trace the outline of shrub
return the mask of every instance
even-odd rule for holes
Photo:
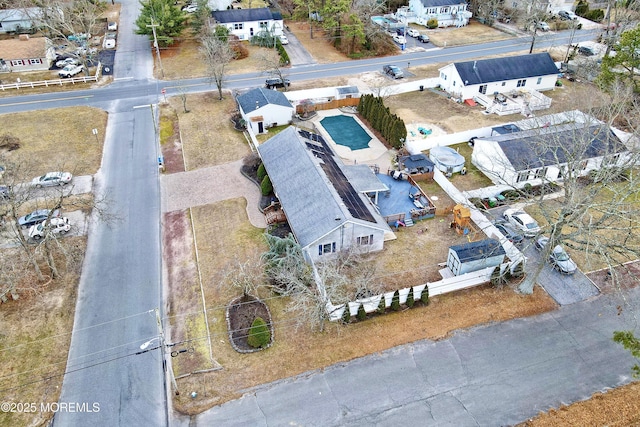
[[[232,50],[234,53],[234,59],[238,60],[246,58],[249,56],[249,51],[247,48],[241,41],[232,38],[230,41],[230,46]],[[232,36],[234,37],[237,39],[237,36]]]
[[[263,163],[261,163],[258,168],[257,171],[257,177],[260,182],[262,182],[264,178],[267,174],[266,169]]]
[[[524,264],[525,263],[521,262],[516,265],[511,274],[513,278],[520,278],[524,276]]]
[[[589,10],[584,17],[594,22],[599,22],[603,20],[604,16],[604,11],[601,9],[592,9],[594,10]]]
[[[427,21],[427,28],[430,29],[434,29],[438,27],[438,21],[436,18],[432,18]]]
[[[363,305],[361,304],[360,303],[357,314],[357,319],[361,321],[366,319],[366,312]]]
[[[260,317],[256,317],[253,322],[251,326],[247,340],[247,342],[251,347],[258,348],[262,348],[266,347],[269,343],[271,338],[270,331],[265,321]]]
[[[268,175],[266,175],[261,182],[261,191],[263,196],[267,196],[272,193],[273,189],[272,184]]]
[[[421,302],[426,305],[430,304],[429,303],[429,293],[428,286],[425,286],[425,287],[422,292],[421,297]]]
[[[585,1],[580,0],[577,5],[575,11],[576,15],[584,17],[587,12],[588,12],[589,8],[588,3]]]
[[[499,288],[505,285],[507,281],[507,275],[501,273],[501,268],[499,264],[493,271],[490,280],[490,282],[494,287]],[[508,272],[508,269],[505,271]]]
[[[399,292],[400,291],[396,290],[393,295],[391,305],[391,309],[395,311],[399,311],[400,309],[400,303]]]
[[[406,305],[410,308],[412,308],[414,306],[415,302],[414,296],[413,287],[411,287],[408,294],[406,302]]]
[[[349,323],[351,318],[350,310],[349,305],[348,303],[345,303],[345,308],[342,317],[342,322],[345,323]]]
[[[385,312],[386,308],[386,303],[384,293],[381,297],[377,310],[377,312],[381,314]]]

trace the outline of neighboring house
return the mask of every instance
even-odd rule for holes
[[[439,86],[456,98],[464,100],[473,99],[476,94],[490,95],[500,93],[506,93],[519,90],[529,90],[542,91],[554,89],[557,80],[558,69],[550,55],[546,52],[534,54],[455,63],[450,64],[439,69]]]
[[[589,119],[555,124],[547,123],[541,127],[501,134],[497,134],[484,138],[479,138],[474,141],[472,163],[496,184],[504,184],[516,188],[522,188],[528,184],[536,186],[546,182],[561,181],[565,174],[570,173],[576,176],[586,176],[591,172],[607,167],[616,167],[629,166],[630,156],[627,148],[606,124]]]
[[[207,6],[213,11],[221,10],[225,10],[231,5],[233,0],[208,0]]]
[[[293,233],[308,261],[320,261],[331,258],[337,253],[356,246],[367,252],[383,250],[384,241],[394,239],[395,236],[385,221],[375,209],[366,194],[384,192],[387,188],[366,165],[344,165],[320,136],[293,127],[289,127],[259,146],[258,150],[279,202]]]
[[[26,8],[24,9],[4,9],[0,10],[0,33],[11,33],[15,32],[19,33],[24,32],[35,32],[38,26],[38,21],[33,18],[41,15],[41,8]]]
[[[437,19],[439,27],[444,27],[455,26],[459,27],[467,25],[472,14],[468,9],[468,5],[466,1],[460,0],[410,0],[407,13],[401,9],[396,14],[397,17],[406,16],[407,21],[417,23],[425,26],[430,19]]]
[[[234,9],[213,11],[212,16],[216,24],[226,26],[230,33],[238,36],[240,40],[249,40],[254,36],[262,32],[268,32],[275,36],[282,35],[284,26],[282,17],[279,12],[273,12],[266,8],[255,8],[251,9]]]
[[[241,115],[254,134],[260,134],[266,132],[266,129],[271,127],[289,124],[293,121],[294,108],[282,92],[264,88],[256,88],[237,97],[237,101]]]
[[[8,72],[31,71],[40,71],[49,69],[56,56],[54,47],[50,40],[44,37],[30,37],[25,34],[21,34],[18,38],[7,40],[0,40],[0,71]]]
[[[476,271],[486,268],[498,266],[504,261],[505,252],[500,242],[494,239],[486,239],[482,240],[449,247],[447,262],[447,267],[453,272],[454,276],[457,276]]]

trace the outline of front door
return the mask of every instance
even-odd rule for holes
[[[258,122],[258,133],[260,133],[260,134],[264,132],[263,122]]]

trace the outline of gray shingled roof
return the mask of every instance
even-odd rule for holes
[[[249,9],[232,9],[217,11],[212,11],[212,16],[217,22],[222,23],[250,22],[259,21],[266,21],[274,19],[282,19],[280,18],[274,18],[272,12],[267,8],[253,8]]]
[[[297,131],[295,127],[288,127],[258,147],[258,149],[277,196],[286,214],[291,229],[302,247],[306,247],[346,222],[353,222],[384,230],[390,229],[382,218],[371,208],[368,209],[378,222],[374,223],[354,218],[340,198],[321,167],[320,162],[307,147],[306,141]],[[368,207],[368,202],[360,195],[364,202]]]
[[[278,91],[264,88],[255,88],[237,97],[237,102],[245,113],[247,113],[263,107],[269,104],[273,104],[291,108],[293,108],[292,104],[288,100],[283,93]]]
[[[627,151],[627,149],[610,128],[597,125],[582,127],[575,123],[566,124],[496,136],[487,139],[497,142],[516,171],[521,171],[535,169],[551,165],[556,165],[590,159]]]
[[[449,248],[456,253],[461,263],[473,261],[495,256],[505,255],[504,247],[495,239],[485,239],[480,241],[473,242],[452,246]]]
[[[359,93],[359,90],[357,86],[347,86],[343,87],[340,87],[336,88],[338,94],[346,95],[347,94],[355,94]]]
[[[432,7],[449,6],[454,5],[467,4],[467,2],[458,0],[421,0],[422,5],[425,7]]]
[[[539,77],[558,73],[558,69],[553,60],[547,52],[542,53],[532,54],[512,57],[506,57],[483,60],[454,63],[454,64],[465,86],[533,77]]]

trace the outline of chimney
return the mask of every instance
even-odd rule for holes
[[[259,101],[256,101],[256,105],[255,110],[259,109]]]
[[[19,36],[19,40],[26,41],[30,40],[29,39],[29,35],[27,34],[20,34]]]
[[[474,61],[473,68],[473,70],[476,70],[476,67],[477,61]]]

